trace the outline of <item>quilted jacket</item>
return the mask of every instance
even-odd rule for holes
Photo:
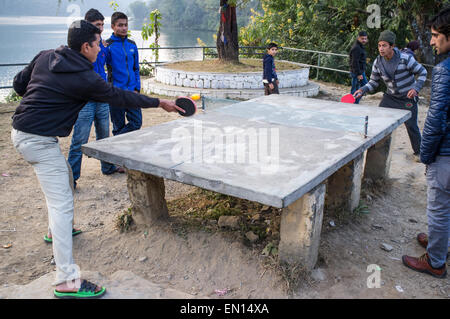
[[[431,101],[424,127],[421,145],[420,159],[425,164],[429,164],[435,161],[436,156],[450,156],[450,56],[448,58],[433,68],[432,77],[432,82]]]

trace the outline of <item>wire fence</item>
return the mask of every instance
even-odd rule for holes
[[[311,68],[310,78],[318,80],[320,79],[342,83],[350,81],[349,58],[347,54],[343,54],[287,47],[280,48],[278,58],[284,60],[299,63]],[[202,60],[212,58],[216,58],[218,55],[216,47],[208,46],[188,46],[184,47],[170,47],[148,48],[139,48],[139,51],[154,50],[201,50],[201,54]],[[14,75],[29,63],[13,63],[11,64],[0,64],[0,68],[7,68],[7,72],[1,72],[0,74],[5,74],[4,79],[0,80],[0,90],[11,89],[13,88],[12,84]],[[239,56],[243,58],[261,58],[266,52],[266,47],[245,46],[239,47]],[[161,64],[176,61],[149,61],[145,58],[140,63],[143,68],[143,75],[154,75],[155,67]],[[421,64],[428,70],[428,77],[427,81],[430,81],[433,65],[425,64]],[[367,63],[366,74],[370,74],[372,63]],[[152,53],[152,58],[156,55]]]

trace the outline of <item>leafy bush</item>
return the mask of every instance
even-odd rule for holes
[[[13,90],[11,90],[11,91],[7,97],[5,99],[7,103],[12,103],[19,102],[23,99]]]

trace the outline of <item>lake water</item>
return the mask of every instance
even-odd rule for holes
[[[67,35],[68,25],[73,21],[65,17],[0,17],[0,64],[24,63],[28,63],[32,60],[34,56],[42,50],[52,49],[67,43]],[[160,47],[171,47],[198,46],[197,42],[197,38],[201,38],[208,46],[214,46],[213,31],[174,30],[168,29],[162,29],[161,36],[159,41]],[[202,49],[190,49],[188,50],[160,50],[159,61],[197,60],[202,58]],[[0,87],[12,85],[12,80],[17,73],[24,67],[0,67]],[[132,38],[137,44],[139,48],[148,47],[152,41],[143,41],[140,30],[131,30]],[[105,29],[101,38],[107,39],[112,33],[110,26],[110,18],[105,19]],[[140,60],[146,59],[152,60],[152,50],[140,51]],[[0,101],[11,91],[9,90],[0,90]]]

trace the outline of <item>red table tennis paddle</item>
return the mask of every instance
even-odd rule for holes
[[[179,97],[175,102],[176,105],[185,110],[185,114],[180,111],[178,111],[180,115],[187,117],[195,114],[197,109],[196,104],[191,98],[187,97]]]
[[[354,104],[356,100],[355,99],[353,95],[351,94],[346,94],[348,95],[344,95],[341,99],[340,102],[347,103],[349,103]]]

